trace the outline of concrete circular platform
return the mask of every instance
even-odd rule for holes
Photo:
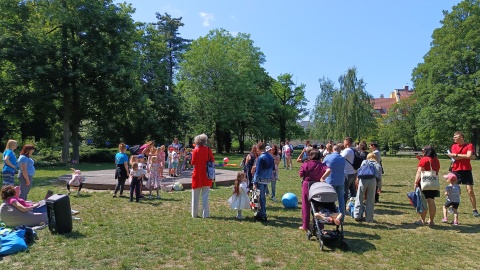
[[[115,178],[115,170],[114,169],[110,170],[86,171],[82,172],[82,174],[85,178],[85,183],[83,184],[83,188],[91,189],[96,190],[112,190],[116,187],[117,182]],[[188,170],[184,172],[178,177],[172,177],[168,176],[168,170],[165,168],[164,173],[165,178],[162,179],[161,186],[173,186],[174,182],[179,182],[183,185],[184,189],[191,189],[191,178],[192,170]],[[238,171],[220,169],[216,168],[216,177],[215,182],[217,186],[228,186],[233,185],[237,175]],[[64,181],[69,181],[71,178],[71,174],[59,176],[59,180]],[[128,180],[125,185],[129,187]]]

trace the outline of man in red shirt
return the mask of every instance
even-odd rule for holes
[[[476,200],[473,187],[473,180],[472,169],[470,161],[471,159],[475,159],[475,151],[471,143],[466,143],[462,132],[458,131],[454,133],[453,139],[455,143],[451,146],[451,153],[448,154],[448,156],[455,160],[452,165],[452,172],[455,173],[458,179],[458,184],[465,184],[467,188],[467,192],[469,196],[472,205],[473,211],[473,215],[478,218],[479,214],[476,208]]]

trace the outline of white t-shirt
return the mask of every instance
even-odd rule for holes
[[[138,163],[138,169],[143,169],[143,170],[147,169],[147,167],[145,163]]]
[[[352,165],[354,161],[354,157],[355,155],[352,149],[350,147],[348,148],[343,149],[340,155],[344,157],[347,161],[345,163],[345,170],[344,168],[345,174],[355,174],[356,172]]]
[[[287,145],[284,145],[282,149],[282,154],[283,152],[285,156],[291,156],[291,154],[292,152],[289,144],[285,144]]]
[[[132,169],[130,173],[133,177],[138,177],[147,173],[145,171],[144,169],[139,169],[141,168],[137,169],[137,171],[135,171]]]

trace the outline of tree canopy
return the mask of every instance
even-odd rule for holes
[[[451,144],[451,137],[454,131],[459,130],[464,131],[468,137],[472,124],[479,124],[480,102],[480,50],[480,1],[474,0],[464,0],[452,8],[452,12],[444,11],[444,18],[441,22],[442,26],[434,31],[432,37],[431,47],[424,57],[422,62],[413,71],[412,79],[415,85],[415,94],[420,110],[416,119],[417,141],[421,144],[431,144],[445,146]]]
[[[367,138],[369,135],[374,134],[377,128],[377,124],[374,111],[371,102],[372,96],[366,91],[365,87],[366,83],[361,79],[357,79],[357,71],[355,67],[349,69],[346,73],[341,75],[338,80],[340,86],[336,88],[334,82],[327,78],[323,78],[319,79],[320,87],[320,94],[318,95],[312,115],[314,126],[311,132],[311,137],[323,138],[324,140],[331,139],[340,139],[349,136],[356,140]]]

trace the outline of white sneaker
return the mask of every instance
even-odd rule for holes
[[[272,201],[277,202],[277,199],[275,197],[271,197],[271,199]]]

